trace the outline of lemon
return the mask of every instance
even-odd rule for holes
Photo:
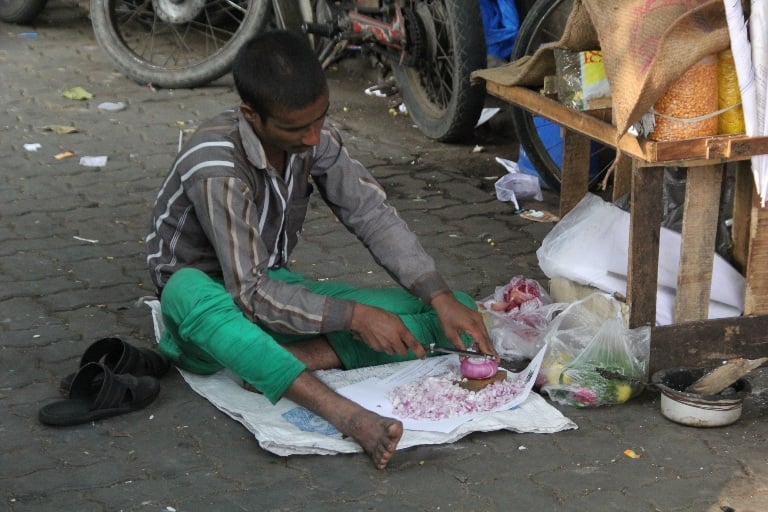
[[[570,385],[573,379],[565,372],[566,368],[563,363],[553,362],[546,370],[545,376],[549,385]]]
[[[623,403],[630,399],[632,395],[633,391],[632,387],[626,383],[616,383],[614,389],[616,403]]]

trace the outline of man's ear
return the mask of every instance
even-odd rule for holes
[[[248,105],[244,103],[240,104],[240,109],[243,113],[246,118],[250,121],[252,121],[254,117],[258,117],[258,114]]]
[[[248,105],[244,103],[240,105],[240,109],[247,121],[257,130],[264,125],[264,120],[261,115],[256,112],[253,108]]]

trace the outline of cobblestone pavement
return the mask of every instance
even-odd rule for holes
[[[37,409],[58,397],[57,380],[75,369],[82,351],[95,339],[114,335],[141,346],[152,346],[153,336],[149,312],[135,301],[152,293],[145,267],[142,241],[154,195],[174,155],[180,133],[236,101],[228,78],[198,90],[152,90],[129,81],[110,63],[95,42],[86,13],[75,5],[51,4],[33,28],[0,23],[0,299],[0,488],[4,511],[42,511],[417,510],[444,511],[768,511],[765,379],[760,371],[751,376],[753,389],[739,421],[725,428],[697,429],[675,425],[660,416],[658,395],[650,392],[621,406],[590,410],[560,407],[580,428],[552,435],[500,432],[471,435],[453,444],[412,448],[398,452],[387,470],[377,472],[365,455],[279,457],[262,450],[249,432],[190,390],[175,371],[163,379],[160,397],[145,410],[83,426],[50,429],[37,422]],[[494,197],[492,183],[502,172],[492,157],[514,157],[515,143],[500,122],[464,145],[445,146],[426,140],[403,116],[391,117],[386,101],[361,94],[368,84],[365,73],[354,74],[343,64],[330,72],[334,105],[329,117],[346,132],[352,152],[372,168],[453,285],[481,299],[517,273],[543,280],[534,252],[551,225],[526,221]],[[344,278],[362,284],[389,284],[389,279],[316,201],[294,267],[311,277]],[[89,101],[63,99],[62,90],[81,85],[95,96]],[[78,164],[80,155],[109,156],[106,166],[92,169]],[[123,112],[100,113],[98,103],[124,101],[129,105]],[[56,125],[74,126],[77,132],[63,135],[45,128]],[[554,210],[557,198],[547,193],[546,203],[526,206]],[[42,144],[36,153],[24,150],[24,143]],[[76,156],[58,161],[54,156],[72,150]],[[625,457],[626,449],[634,450],[640,458]],[[475,143],[485,147],[485,152],[472,153]],[[34,31],[37,38],[20,37]]]

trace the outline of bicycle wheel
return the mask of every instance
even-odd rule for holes
[[[270,15],[270,0],[91,0],[91,16],[95,37],[102,48],[122,69],[125,74],[139,83],[168,88],[190,88],[204,85],[228,72],[239,48],[266,25]]]
[[[470,73],[486,66],[486,53],[482,19],[478,3],[465,0],[406,0],[402,2],[408,39],[405,60],[393,58],[390,62],[394,76],[412,120],[427,137],[444,142],[456,142],[470,134],[478,119],[484,103],[485,95],[485,84],[471,84]]]
[[[555,122],[533,114],[521,108],[512,108],[512,119],[521,147],[521,160],[528,159],[545,183],[553,189],[559,192],[562,179],[561,173],[563,150],[559,126]],[[572,0],[538,0],[529,10],[520,27],[511,59],[515,60],[527,55],[531,55],[543,44],[559,40],[561,36],[572,7]],[[592,190],[597,187],[615,159],[615,149],[592,141],[591,145],[589,186]]]

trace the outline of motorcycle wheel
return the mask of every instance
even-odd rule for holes
[[[0,21],[18,24],[30,24],[46,6],[48,0],[0,0]]]
[[[478,3],[465,0],[406,0],[402,2],[408,39],[405,59],[393,58],[390,63],[404,102],[413,121],[426,136],[442,142],[457,142],[470,135],[483,108],[485,97],[484,83],[472,84],[469,77],[472,72],[486,66],[486,50],[482,18]]]
[[[222,76],[229,71],[239,48],[266,25],[270,16],[270,0],[91,0],[91,16],[95,37],[102,48],[127,76],[140,83],[166,88],[192,88],[204,85]]]
[[[560,190],[562,179],[561,173],[563,150],[559,124],[520,108],[513,108],[512,119],[522,150],[545,183],[556,191]],[[532,54],[543,44],[556,41],[560,39],[571,11],[573,0],[538,0],[530,8],[521,24],[511,56],[513,61]],[[589,188],[596,189],[613,163],[616,151],[607,146],[591,141]]]

